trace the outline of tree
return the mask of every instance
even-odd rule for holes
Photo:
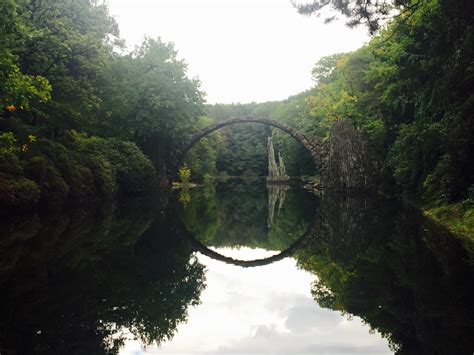
[[[187,78],[187,67],[185,62],[177,58],[177,53],[172,43],[165,43],[158,39],[147,38],[141,45],[128,55],[116,57],[110,64],[105,75],[107,82],[103,87],[103,102],[98,112],[93,130],[99,134],[110,135],[136,142],[151,158],[162,174],[165,170],[174,160],[181,143],[191,132],[196,125],[201,114],[204,94],[200,90],[199,80]]]
[[[45,77],[52,86],[51,100],[47,102],[42,101],[31,107],[25,114],[35,125],[47,120],[47,129],[52,137],[67,129],[83,129],[86,123],[101,104],[101,99],[97,92],[105,64],[113,56],[112,48],[121,43],[117,40],[118,28],[114,19],[108,15],[106,7],[89,0],[70,1],[36,0],[18,0],[16,10],[21,30],[15,32],[10,44],[12,53],[18,61],[20,71],[31,77]]]
[[[296,1],[292,0],[293,5],[295,6],[300,14],[310,15],[314,14],[318,16],[324,13],[325,8],[330,8],[339,12],[344,16],[348,18],[348,22],[346,24],[350,27],[354,27],[362,24],[367,26],[370,34],[376,33],[386,21],[396,14],[407,13],[416,8],[422,0],[314,0],[308,4],[300,4]],[[331,22],[337,18],[336,14],[325,18],[325,23]]]
[[[49,100],[51,96],[51,87],[47,79],[41,75],[28,75],[28,73],[22,72],[18,61],[18,57],[13,54],[12,47],[15,43],[18,33],[25,36],[25,29],[21,23],[17,13],[17,6],[13,0],[5,0],[0,3],[0,105],[0,109],[12,112],[18,109],[26,109],[30,108],[30,103],[36,103],[45,102]]]

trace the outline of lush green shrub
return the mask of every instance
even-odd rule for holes
[[[9,151],[0,151],[0,172],[7,175],[14,176],[21,176],[23,173],[23,169],[19,158],[16,153]]]
[[[134,143],[95,137],[90,137],[74,132],[61,143],[45,139],[38,139],[27,132],[21,132],[18,136],[28,137],[18,141],[13,133],[8,132],[0,136],[0,204],[7,206],[23,206],[36,204],[41,196],[41,201],[48,204],[60,204],[69,199],[84,201],[93,198],[110,197],[116,193],[133,194],[150,190],[155,180],[155,171],[151,162]]]
[[[179,171],[179,175],[181,182],[183,186],[188,187],[190,178],[191,176],[191,170],[186,164],[180,168]]]
[[[73,131],[71,135],[74,142],[74,146],[81,155],[93,172],[96,180],[96,185],[102,193],[109,193],[118,191],[122,193],[139,193],[150,189],[155,181],[155,171],[151,162],[133,142],[123,142],[113,139],[104,139],[97,137],[88,137]]]
[[[53,164],[53,163],[44,156],[38,155],[30,158],[26,161],[24,169],[26,177],[36,182],[41,191],[41,198],[49,203],[59,203],[63,202],[67,199],[70,188],[66,181],[62,177],[60,173]]]
[[[88,165],[94,177],[95,186],[98,193],[103,196],[110,196],[118,191],[117,181],[115,175],[115,169],[111,163],[103,153],[99,151],[96,154],[88,156],[89,160]]]
[[[29,150],[28,155],[33,156],[42,155],[55,167],[59,174],[69,187],[69,193],[71,198],[78,199],[83,199],[93,196],[95,192],[94,185],[94,179],[91,171],[81,160],[81,156],[73,150],[67,148],[62,144],[44,139],[42,139]]]
[[[110,140],[106,142],[108,150],[107,154],[110,161],[115,168],[117,181],[120,191],[124,193],[137,193],[149,190],[153,183],[155,174],[154,168],[151,162],[133,142],[123,142],[116,140]]]
[[[41,190],[35,182],[25,178],[10,177],[0,173],[0,206],[27,208],[32,207],[36,205],[41,195]]]
[[[423,199],[427,202],[437,204],[451,202],[452,190],[455,186],[453,182],[455,179],[456,172],[453,166],[452,160],[450,156],[446,154],[440,158],[435,168],[426,178],[423,183]]]

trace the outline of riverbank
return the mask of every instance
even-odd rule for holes
[[[455,203],[453,204],[443,205],[438,207],[423,209],[425,215],[433,219],[437,222],[447,227],[451,231],[456,234],[460,234],[469,238],[474,241],[474,207],[465,206],[463,203]]]
[[[7,132],[0,135],[0,208],[6,211],[15,210],[32,210],[40,206],[60,206],[69,201],[80,202],[94,201],[98,199],[110,199],[120,195],[136,195],[148,192],[154,188],[156,179],[155,170],[151,162],[134,143],[88,136],[71,131],[68,135],[57,141],[37,137],[32,132]]]

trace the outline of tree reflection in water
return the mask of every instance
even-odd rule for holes
[[[185,207],[177,202],[165,211],[164,204],[130,200],[122,206],[102,206],[94,210],[71,209],[60,213],[46,213],[40,216],[8,218],[0,227],[0,287],[0,354],[116,354],[129,333],[146,344],[155,341],[159,343],[172,338],[179,323],[186,321],[188,307],[197,304],[205,284],[204,269],[193,254],[195,246],[185,236],[190,234],[206,246],[223,247],[245,246],[284,251],[311,227],[312,234],[290,252],[300,266],[318,277],[312,288],[314,299],[323,307],[359,317],[389,340],[394,350],[401,354],[472,354],[473,350],[473,242],[456,237],[424,217],[419,211],[396,201],[388,201],[370,196],[346,196],[323,194],[319,200],[300,190],[289,189],[279,213],[274,214],[273,225],[268,226],[268,196],[265,183],[234,183],[190,190],[190,199]]]
[[[296,256],[299,266],[317,275],[319,279],[312,285],[312,292],[316,301],[323,307],[358,316],[389,340],[393,349],[400,354],[472,354],[474,347],[472,336],[474,332],[472,299],[473,291],[473,266],[472,241],[461,240],[424,217],[420,211],[395,201],[385,201],[371,196],[342,196],[325,194],[321,200],[318,230],[306,248],[298,251]]]
[[[271,250],[285,250],[294,238],[305,234],[302,225],[307,229],[312,224],[313,236],[291,252],[300,267],[316,275],[318,280],[312,285],[312,294],[320,306],[346,314],[358,316],[389,340],[393,350],[400,354],[472,354],[474,350],[472,338],[474,331],[472,299],[474,284],[474,242],[456,236],[423,216],[420,211],[401,202],[368,195],[352,195],[322,194],[320,201],[311,206],[297,194],[292,204],[292,193],[288,192],[285,204],[290,211],[277,216],[271,228],[265,230],[266,209],[260,208],[265,202],[264,189],[253,187],[243,188],[241,184],[231,188],[232,193],[224,189],[219,193],[219,186],[211,193],[203,197],[198,190],[192,193],[191,210],[180,212],[186,228],[208,246],[238,246],[261,247]],[[318,211],[315,222],[302,218],[302,211]],[[288,221],[303,221],[295,224],[294,236],[287,232],[292,228],[274,229],[278,225],[289,227]],[[200,215],[215,225],[205,230],[199,223]],[[236,203],[236,198],[242,198],[243,204]]]
[[[270,185],[267,190],[266,180],[230,180],[224,183],[211,184],[191,191],[191,198],[187,205],[179,205],[178,209],[180,217],[186,229],[200,241],[208,246],[219,247],[232,247],[245,246],[253,248],[260,248],[276,251],[283,251],[305,234],[313,221],[317,210],[317,200],[315,196],[299,188],[288,189],[283,185]]]
[[[122,208],[115,206],[103,206],[94,211],[77,210],[42,217],[10,219],[10,223],[2,226],[1,253],[0,283],[3,291],[0,297],[1,318],[0,323],[0,354],[86,354],[117,353],[129,332],[144,343],[159,342],[169,339],[173,336],[179,323],[186,320],[188,307],[199,303],[199,297],[204,285],[203,266],[197,262],[190,247],[184,239],[176,238],[174,226],[165,219],[158,206],[140,201],[128,201]]]

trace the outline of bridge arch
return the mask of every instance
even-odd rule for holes
[[[277,128],[287,133],[297,141],[305,148],[307,149],[316,165],[319,166],[321,162],[321,149],[322,141],[319,137],[311,138],[303,134],[296,129],[284,123],[273,120],[269,118],[260,118],[248,116],[243,116],[241,117],[236,117],[218,122],[194,132],[189,141],[184,144],[181,150],[181,155],[179,158],[179,162],[181,162],[188,151],[200,140],[209,134],[224,127],[237,124],[248,123],[258,123]]]
[[[304,234],[300,238],[295,241],[286,249],[277,254],[265,258],[252,260],[245,260],[235,259],[221,254],[213,250],[205,245],[189,232],[188,232],[184,226],[184,234],[194,250],[212,259],[228,264],[245,268],[254,267],[265,266],[292,256],[297,250],[304,247],[311,238],[317,235],[317,231],[319,226],[317,218],[315,218],[310,226]]]

